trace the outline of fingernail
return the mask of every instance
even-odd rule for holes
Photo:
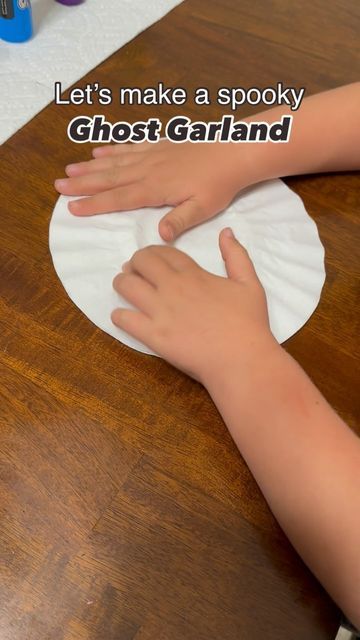
[[[55,180],[55,185],[56,189],[60,190],[64,188],[65,188],[68,183],[68,180],[66,179],[59,179]]]
[[[77,215],[79,212],[80,206],[79,208],[80,202],[81,201],[73,200],[75,201],[71,201],[68,205],[68,208],[71,213],[75,215]]]
[[[127,261],[123,263],[122,267],[122,271],[124,272],[128,266],[129,265],[129,261]]]
[[[116,315],[116,310],[113,310],[111,313],[110,317],[113,324],[116,325],[116,319],[117,313]]]
[[[73,172],[75,170],[76,172],[77,165],[75,164],[70,164],[65,167],[65,170],[68,174]]]
[[[164,239],[169,242],[173,241],[175,237],[175,233],[173,228],[169,223],[165,223],[165,225],[163,225],[164,233],[165,236]]]
[[[223,235],[228,238],[235,239],[234,233],[230,227],[228,227],[223,230]]]

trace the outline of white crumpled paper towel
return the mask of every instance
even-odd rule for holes
[[[223,212],[207,222],[187,232],[175,242],[174,246],[186,252],[204,268],[218,275],[225,276],[225,270],[218,246],[218,236],[221,229],[230,225],[238,239],[247,249],[266,292],[272,333],[281,344],[301,328],[314,311],[318,303],[325,278],[324,250],[320,241],[316,225],[307,213],[301,199],[280,180],[273,180],[246,190]],[[50,224],[50,249],[55,269],[69,297],[90,320],[104,331],[127,345],[145,353],[152,353],[149,349],[113,325],[109,317],[113,309],[120,306],[130,307],[112,288],[113,277],[121,271],[121,266],[138,249],[153,244],[164,244],[158,233],[158,222],[170,208],[148,209],[77,218],[68,212],[67,205],[72,198],[61,196],[56,204]]]
[[[61,82],[63,89],[66,89],[145,29],[162,17],[181,2],[181,0],[90,0],[78,6],[65,6],[53,0],[32,0],[35,35],[32,40],[20,44],[8,43],[0,39],[0,145],[54,99],[54,82]]]

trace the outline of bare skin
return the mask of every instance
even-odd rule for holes
[[[247,252],[234,238],[229,230],[223,230],[220,236],[220,247],[228,275],[227,279],[206,272],[184,253],[172,247],[152,246],[136,252],[114,281],[114,288],[137,309],[116,309],[111,316],[115,324],[144,343],[175,366],[202,382],[215,402],[230,432],[265,496],[276,518],[301,556],[355,626],[360,627],[360,564],[359,541],[360,517],[360,441],[332,409],[301,368],[275,341],[269,327],[265,294]]]
[[[274,340],[269,327],[265,295],[248,255],[228,230],[220,235],[220,248],[228,274],[228,279],[209,274],[183,253],[171,247],[155,246],[136,252],[114,281],[114,287],[136,310],[116,309],[112,315],[113,322],[173,364],[204,384],[284,531],[307,564],[355,626],[360,627],[360,441],[331,408],[299,366]],[[296,114],[280,106],[250,119],[272,123],[287,113],[294,115],[291,138],[288,144],[173,144],[165,141],[155,145],[109,146],[93,150],[93,160],[66,167],[67,179],[55,182],[60,194],[86,197],[70,203],[69,208],[74,215],[87,215],[166,204],[175,207],[159,223],[159,232],[164,241],[171,241],[187,229],[207,220],[226,207],[240,190],[265,179],[303,173],[360,169],[360,82],[305,99]]]
[[[159,223],[159,235],[166,241],[172,241],[184,231],[212,217],[227,206],[240,190],[260,181],[281,176],[324,171],[360,169],[360,82],[306,98],[296,113],[285,107],[277,107],[244,120],[274,122],[286,114],[294,117],[289,143],[197,144],[190,143],[176,144],[166,141],[153,144],[103,146],[94,150],[92,160],[66,166],[67,178],[56,181],[55,186],[60,193],[71,196],[89,196],[69,203],[69,211],[75,215],[92,215],[107,212],[136,209],[142,207],[168,205],[175,207]]]

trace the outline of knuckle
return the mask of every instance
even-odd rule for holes
[[[138,249],[134,255],[134,262],[137,262],[145,260],[151,255],[155,253],[156,246],[154,245],[148,245],[148,246]]]
[[[141,182],[138,185],[138,193],[140,201],[146,201],[150,205],[157,206],[161,200],[161,195],[160,191],[155,182],[148,178],[142,178]]]
[[[184,296],[188,289],[188,279],[185,270],[172,273],[171,283],[170,281],[171,290],[176,294],[175,298],[176,300]]]
[[[110,187],[116,187],[117,185],[119,176],[118,171],[116,166],[114,167],[108,171],[108,182]]]
[[[150,251],[151,251],[151,246],[147,246],[139,249],[134,253],[130,261],[132,265],[136,268],[136,266],[140,266],[140,263],[142,263],[144,259],[148,256]]]
[[[157,324],[154,328],[154,335],[155,341],[159,344],[161,344],[167,341],[170,335],[170,330],[169,323],[163,321],[163,322]]]
[[[130,262],[131,262],[135,267],[136,265],[143,254],[144,252],[144,248],[140,249],[137,249],[133,255]]]
[[[100,200],[101,198],[101,203],[105,206],[108,211],[112,210],[114,211],[121,207],[121,201],[119,191],[115,189],[113,189],[107,194],[99,194],[99,206],[100,204]]]
[[[194,199],[192,203],[192,220],[200,221],[207,217],[209,209],[209,206],[204,200]]]
[[[114,166],[118,169],[122,169],[128,162],[129,157],[128,153],[123,153],[123,154],[115,156],[113,160],[112,161]]]

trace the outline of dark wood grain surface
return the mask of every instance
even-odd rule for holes
[[[324,640],[334,638],[339,620],[337,608],[299,558],[276,523],[208,395],[202,387],[159,359],[133,352],[93,326],[69,300],[55,274],[48,248],[48,225],[57,196],[51,184],[68,162],[88,158],[90,147],[69,143],[65,128],[74,115],[99,113],[99,107],[59,107],[52,104],[0,148],[0,249],[0,445],[1,467],[0,500],[0,635],[2,640]],[[271,86],[278,82],[307,88],[308,94],[358,80],[360,67],[360,5],[358,0],[188,0],[90,73],[85,80],[116,88],[120,86],[182,85],[190,91],[197,86]],[[296,177],[286,181],[301,197],[316,222],[326,249],[327,278],[320,305],[306,326],[284,346],[296,357],[341,416],[355,429],[359,429],[357,337],[359,333],[359,239],[360,183],[359,174]],[[220,107],[120,107],[115,104],[102,110],[110,120],[136,120],[157,115],[165,121],[176,114],[215,120],[224,114]],[[239,119],[251,112],[245,108],[238,110]]]

